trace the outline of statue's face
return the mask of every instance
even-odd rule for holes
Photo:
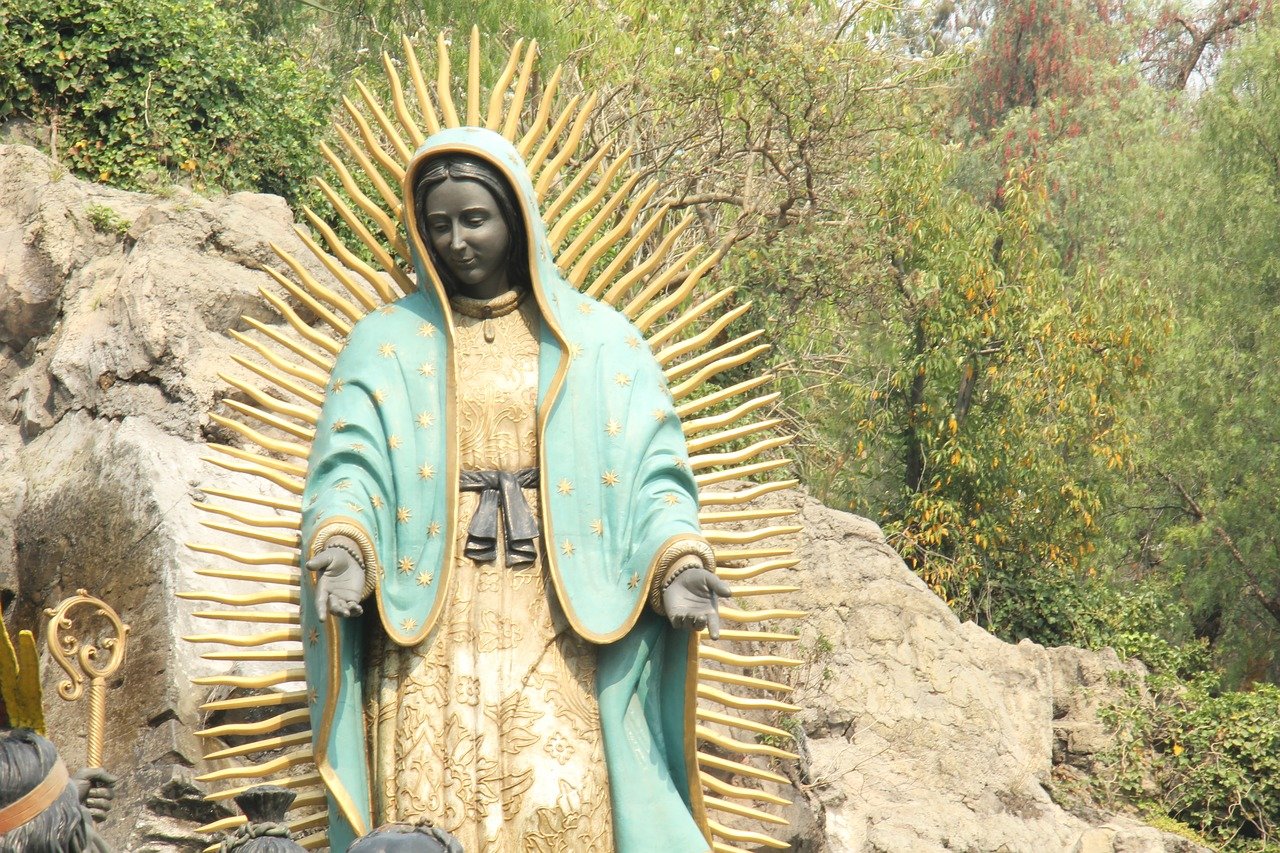
[[[489,298],[507,291],[507,267],[511,237],[496,201],[488,189],[476,181],[449,178],[430,191],[427,197],[424,219],[426,234],[437,254],[462,287],[464,295],[480,298]]]

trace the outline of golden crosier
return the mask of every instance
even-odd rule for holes
[[[122,621],[116,611],[100,599],[88,594],[85,589],[78,589],[75,595],[64,600],[54,608],[46,608],[45,613],[48,618],[48,641],[50,652],[68,677],[58,684],[58,693],[64,700],[75,702],[82,697],[86,683],[89,687],[89,708],[87,764],[92,767],[102,767],[103,746],[106,702],[106,681],[119,670],[125,658],[127,637],[130,627]],[[90,618],[105,619],[111,630],[99,646],[82,640],[73,633],[76,626],[71,613],[91,610]]]

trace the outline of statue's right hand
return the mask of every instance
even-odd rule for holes
[[[363,568],[346,548],[328,546],[306,563],[306,568],[317,573],[315,586],[318,618],[323,622],[330,613],[338,616],[353,617],[361,615],[363,611],[360,603],[365,581]]]

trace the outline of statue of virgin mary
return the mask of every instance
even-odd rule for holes
[[[525,161],[502,134],[461,126],[428,136],[410,160],[402,184],[404,221],[419,290],[357,321],[332,370],[306,471],[301,538],[304,552],[301,617],[317,766],[329,797],[330,845],[338,851],[379,823],[428,820],[454,834],[467,851],[561,851],[702,853],[711,847],[693,815],[693,697],[689,695],[690,631],[718,630],[717,598],[729,594],[699,527],[697,491],[683,435],[662,371],[638,330],[619,311],[576,290],[556,268]]]
[[[244,319],[261,337],[230,331],[253,355],[235,362],[267,384],[228,374],[227,414],[210,415],[236,442],[210,444],[210,462],[251,478],[252,489],[206,487],[205,523],[253,549],[191,542],[193,552],[220,559],[192,571],[220,583],[178,595],[227,607],[192,613],[221,627],[186,639],[219,647],[202,657],[232,663],[230,671],[196,676],[194,685],[230,689],[231,695],[203,696],[204,730],[211,766],[197,781],[234,784],[207,794],[220,802],[263,780],[299,791],[289,824],[304,846],[340,851],[378,825],[432,825],[456,835],[467,851],[738,853],[741,844],[786,848],[786,842],[748,826],[786,823],[767,808],[789,800],[760,786],[790,784],[766,762],[797,757],[779,746],[791,735],[762,715],[800,710],[779,697],[791,688],[761,674],[802,662],[777,651],[799,637],[776,626],[803,613],[758,603],[793,589],[759,580],[795,568],[789,508],[752,504],[795,483],[765,476],[788,466],[768,372],[741,373],[767,349],[761,329],[731,336],[727,329],[751,308],[710,276],[724,252],[682,237],[696,217],[668,221],[672,208],[605,146],[579,157],[596,96],[556,97],[560,71],[547,74],[532,105],[537,44],[516,43],[483,108],[479,32],[472,29],[464,102],[456,102],[446,36],[437,36],[435,86],[430,86],[407,39],[401,64],[386,54],[387,104],[357,82],[362,107],[343,99],[350,122],[335,126],[346,158],[321,145],[332,172],[316,183],[346,226],[346,237],[309,208],[298,234],[315,265],[274,247],[292,275],[267,267],[279,290],[262,289],[275,323]],[[720,605],[730,591],[758,602],[748,610]],[[212,834],[244,822],[228,816],[200,828]],[[729,650],[710,641],[717,637],[753,645]]]

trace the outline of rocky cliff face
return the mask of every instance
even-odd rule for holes
[[[82,586],[113,604],[133,627],[128,661],[109,693],[106,765],[123,779],[107,835],[120,851],[197,851],[209,843],[191,830],[223,813],[200,800],[199,696],[187,679],[215,668],[178,638],[197,631],[192,607],[174,597],[177,589],[193,587],[199,562],[183,542],[217,540],[190,506],[201,484],[258,490],[257,484],[202,462],[204,440],[226,440],[207,417],[219,394],[217,373],[235,371],[227,328],[243,328],[242,314],[271,322],[258,297],[275,242],[305,258],[282,200],[248,193],[210,200],[179,190],[165,197],[130,194],[75,180],[34,149],[0,145],[0,420],[0,592],[11,626],[42,624],[41,610]],[[806,529],[801,564],[785,582],[802,587],[788,603],[812,613],[799,632],[801,666],[787,672],[802,712],[786,722],[799,734],[801,761],[781,769],[795,780],[791,841],[796,851],[1088,851],[1186,851],[1200,849],[1124,817],[1070,814],[1051,797],[1056,761],[1084,766],[1108,741],[1095,713],[1108,694],[1107,672],[1123,667],[1114,655],[1004,643],[957,619],[900,561],[873,524],[792,493],[773,498],[799,508]],[[55,698],[56,667],[45,659],[45,682],[51,733],[72,767],[82,765],[86,709]]]

